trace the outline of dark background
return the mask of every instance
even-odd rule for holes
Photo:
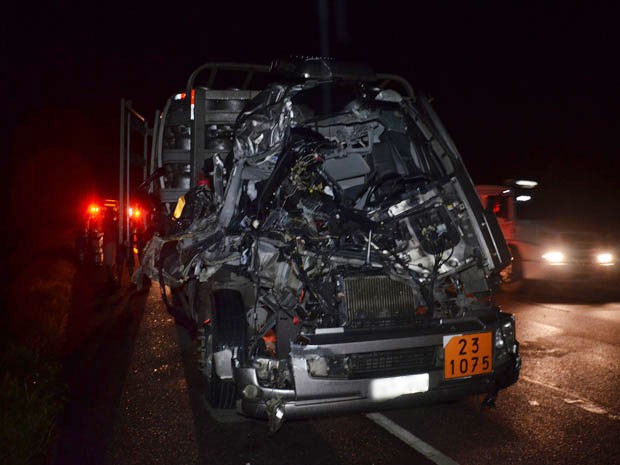
[[[538,179],[553,196],[552,212],[579,226],[593,226],[603,233],[615,232],[620,216],[618,125],[617,111],[620,106],[617,21],[619,8],[611,4],[575,7],[562,3],[544,5],[470,2],[442,3],[435,7],[419,6],[416,2],[368,1],[327,1],[328,53],[339,59],[369,62],[377,71],[401,74],[434,98],[434,105],[456,143],[475,182],[496,184],[507,178],[524,177]],[[9,7],[4,16],[7,52],[5,113],[9,156],[5,167],[10,179],[10,217],[2,226],[14,238],[28,231],[66,224],[78,215],[84,198],[91,195],[113,195],[117,192],[119,103],[121,97],[132,99],[136,109],[150,118],[169,96],[183,88],[189,73],[203,62],[219,60],[267,63],[279,56],[321,54],[319,2],[228,2],[189,7],[183,2],[113,5],[108,2],[72,4],[25,4]]]

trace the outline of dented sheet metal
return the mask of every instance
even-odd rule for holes
[[[393,363],[392,375],[409,375],[410,359],[420,361],[419,369],[441,371],[440,358],[424,344],[440,344],[445,320],[495,332],[498,309],[492,305],[490,276],[507,262],[496,251],[503,238],[488,236],[483,213],[459,155],[429,110],[392,90],[383,89],[372,83],[350,79],[308,80],[291,84],[275,83],[247,103],[234,125],[233,151],[214,173],[213,185],[225,186],[223,198],[213,197],[213,207],[202,209],[179,231],[165,237],[154,237],[146,250],[142,270],[152,278],[180,290],[179,302],[188,317],[200,325],[200,285],[232,290],[241,296],[243,342],[230,342],[230,352],[218,351],[217,366],[229,365],[221,354],[227,353],[238,376],[225,373],[243,385],[251,385],[243,404],[247,412],[264,413],[269,398],[291,408],[283,399],[325,397],[351,394],[340,383],[338,388],[318,381],[351,379],[357,372],[379,377],[383,372],[365,368]],[[354,382],[362,397],[370,388],[360,380]],[[514,343],[506,340],[507,360],[515,355]],[[324,96],[334,97],[329,110],[324,105]],[[394,340],[386,336],[392,331],[401,335]],[[433,336],[417,338],[422,329]],[[431,391],[439,385],[431,376]],[[372,341],[372,335],[381,333],[382,339]],[[251,397],[262,391],[263,400]],[[358,342],[353,334],[364,334]]]

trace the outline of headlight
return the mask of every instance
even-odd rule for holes
[[[601,253],[597,255],[597,262],[601,264],[612,264],[614,259],[613,255],[610,253]]]
[[[498,354],[498,358],[504,358],[506,353],[516,353],[517,348],[516,343],[515,326],[514,319],[511,317],[509,321],[503,323],[495,332],[495,345],[496,349],[499,349]]]
[[[495,344],[496,348],[501,349],[503,349],[505,345],[504,337],[501,330],[497,328],[495,335]]]
[[[307,361],[308,372],[311,376],[316,377],[345,378],[349,376],[349,363],[350,365],[349,357],[336,355],[337,356],[330,356],[326,357],[314,356],[308,358]]]
[[[542,255],[543,259],[550,263],[561,263],[565,261],[565,257],[564,253],[557,251],[550,251]]]

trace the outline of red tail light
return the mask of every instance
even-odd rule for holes
[[[90,216],[97,216],[100,212],[100,208],[99,206],[95,204],[90,204],[87,211]]]

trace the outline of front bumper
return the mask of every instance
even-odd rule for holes
[[[375,400],[370,396],[371,383],[375,378],[371,377],[360,379],[330,379],[313,377],[309,374],[307,358],[321,354],[335,355],[442,345],[443,335],[460,333],[456,328],[454,331],[391,339],[379,339],[360,342],[334,342],[326,344],[300,347],[292,344],[291,359],[295,389],[272,389],[261,386],[254,368],[236,368],[235,381],[241,394],[238,409],[240,413],[257,418],[269,418],[267,403],[277,401],[282,409],[286,419],[292,419],[375,411],[451,400],[477,394],[488,394],[495,396],[499,390],[517,382],[521,361],[516,340],[509,351],[494,347],[494,367],[492,373],[460,379],[445,380],[442,366],[428,371],[428,391],[408,394],[385,400]],[[494,331],[499,327],[495,324],[471,332]],[[247,392],[253,392],[250,399]],[[250,389],[244,389],[248,386],[255,386]]]

